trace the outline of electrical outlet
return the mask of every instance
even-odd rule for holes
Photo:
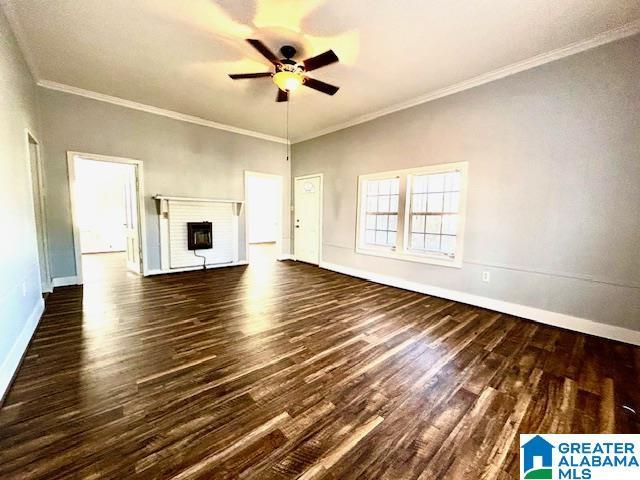
[[[27,293],[26,283],[24,281],[22,284],[22,296],[25,297],[26,297]]]
[[[490,282],[490,272],[488,271],[483,271],[482,274],[482,281],[485,282]]]

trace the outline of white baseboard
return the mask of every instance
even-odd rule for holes
[[[320,267],[340,273],[382,284],[465,303],[527,319],[553,326],[640,346],[640,331],[604,324],[583,318],[481,296],[410,281],[397,277],[389,276],[366,271],[328,262],[321,262]]]
[[[170,269],[167,270],[157,269],[148,270],[144,276],[149,276],[190,271],[202,270],[202,266],[199,267],[189,267]],[[250,263],[247,261],[240,261],[236,262],[228,263],[212,265],[207,265],[206,269],[208,270],[212,269],[244,265],[248,265]]]
[[[282,254],[277,257],[278,262],[279,261],[292,260],[294,260],[294,256],[291,254]]]
[[[67,277],[57,277],[52,279],[52,286],[53,288],[58,287],[74,285],[78,285],[78,281],[77,276],[71,276]]]
[[[0,366],[0,401],[3,399],[7,392],[14,376],[20,364],[24,354],[37,327],[44,310],[44,300],[41,298],[36,304],[29,317],[25,323],[19,336],[14,343],[9,353]]]

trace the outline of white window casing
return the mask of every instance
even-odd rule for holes
[[[409,169],[362,175],[358,177],[358,192],[356,249],[357,253],[460,268],[462,265],[468,177],[468,162],[458,162]]]

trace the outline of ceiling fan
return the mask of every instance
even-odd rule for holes
[[[296,50],[293,46],[287,45],[281,47],[280,51],[284,58],[278,59],[272,51],[259,40],[255,39],[245,40],[250,44],[275,66],[274,72],[267,72],[240,74],[228,74],[233,80],[266,77],[271,77],[279,89],[275,101],[282,102],[288,101],[289,92],[293,91],[301,85],[314,89],[329,95],[333,95],[338,91],[339,87],[308,77],[305,73],[339,61],[337,55],[331,50],[305,60],[299,63],[292,59],[296,54]]]

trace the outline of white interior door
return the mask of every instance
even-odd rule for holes
[[[141,273],[140,249],[139,227],[138,222],[137,169],[135,166],[131,166],[129,170],[124,190],[125,212],[125,232],[126,240],[127,268],[139,274]]]
[[[319,264],[320,258],[320,224],[321,220],[320,216],[321,202],[321,176],[310,176],[312,177],[300,178],[295,179],[295,191],[294,198],[295,204],[294,227],[294,248],[296,260],[315,264]]]

